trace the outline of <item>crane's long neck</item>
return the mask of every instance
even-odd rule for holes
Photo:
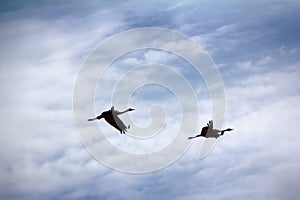
[[[126,109],[126,110],[119,112],[118,115],[123,114],[129,111],[129,109]]]
[[[217,133],[224,131],[223,130],[215,129],[212,130]]]
[[[233,130],[231,129],[227,128],[229,129],[225,129],[219,132],[221,132],[221,136],[222,134],[223,136],[224,132]]]

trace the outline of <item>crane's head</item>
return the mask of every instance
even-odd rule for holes
[[[231,131],[235,129],[229,128],[228,128],[224,131]]]

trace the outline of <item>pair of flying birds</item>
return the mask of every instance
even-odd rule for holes
[[[136,109],[130,108],[126,109],[128,110],[121,111],[121,112],[114,109],[114,106],[112,106],[110,110],[102,112],[101,115],[97,116],[97,117],[89,119],[87,120],[90,121],[99,120],[103,118],[112,126],[118,130],[119,130],[121,134],[125,134],[130,127],[130,125],[126,126],[118,116],[119,115],[123,114],[130,111],[134,111]],[[199,137],[212,138],[217,138],[221,136],[227,131],[231,131],[233,130],[232,128],[228,128],[223,130],[213,129],[213,122],[214,121],[210,120],[205,127],[203,127],[200,134],[196,135],[197,136],[190,137],[187,139],[191,139]]]

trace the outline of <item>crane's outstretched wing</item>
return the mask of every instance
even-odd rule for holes
[[[188,137],[188,139],[193,139],[199,137],[203,136],[201,137],[206,137],[209,126],[209,123],[207,123],[207,126],[203,127],[200,134],[192,137]]]
[[[213,133],[213,120],[210,120],[205,128],[207,129],[206,138],[202,146],[200,153],[200,158],[202,159],[206,156],[212,151],[212,147],[215,145],[216,141],[215,139],[212,139]]]
[[[125,125],[118,116],[113,114],[114,113],[110,111],[108,115],[103,118],[110,124],[110,125],[114,127],[122,133],[123,132],[124,134],[124,130],[125,132],[127,127]]]
[[[111,111],[107,111],[109,112],[104,118],[109,124],[121,132],[121,133],[126,130],[126,126],[125,125],[117,115],[114,115]]]
[[[209,125],[209,129],[207,130],[212,131],[213,129],[213,120],[210,120],[208,124]]]
[[[112,115],[115,122],[119,128],[120,129],[123,131],[125,131],[127,128],[125,124],[123,122],[118,116],[118,115],[113,113]]]
[[[213,122],[214,121],[210,120],[207,125],[206,136],[207,138],[212,136],[213,132]]]
[[[112,126],[121,132],[122,130],[118,125],[115,120],[111,112],[109,112],[111,113],[103,118]]]
[[[209,127],[207,126],[206,126],[202,128],[200,136],[206,137],[207,132]]]

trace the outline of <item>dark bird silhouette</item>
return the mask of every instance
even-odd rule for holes
[[[231,131],[235,129],[229,128],[223,130],[213,129],[213,122],[214,121],[210,120],[205,127],[203,127],[200,134],[193,137],[189,137],[188,139],[193,139],[197,137],[213,138],[217,138],[223,135],[226,131]]]
[[[124,113],[135,110],[136,109],[130,108],[129,108],[126,110],[121,112],[114,109],[114,106],[112,106],[110,110],[102,112],[101,115],[97,116],[96,118],[88,119],[88,121],[100,120],[100,119],[104,118],[109,124],[115,128],[120,131],[121,134],[125,133],[130,127],[130,125],[126,126],[121,120],[118,116]]]

